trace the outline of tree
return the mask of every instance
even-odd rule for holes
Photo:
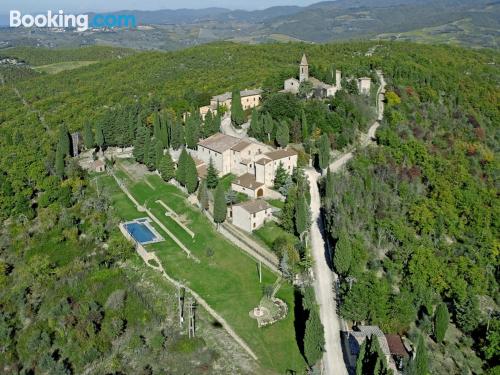
[[[445,336],[448,327],[449,321],[449,313],[446,304],[440,303],[436,309],[434,323],[434,331],[435,337],[437,342],[442,342]]]
[[[169,146],[169,125],[167,120],[167,116],[165,113],[161,113],[163,114],[160,114],[160,133],[159,137],[161,142],[162,142],[163,148],[168,148]]]
[[[65,124],[63,124],[59,129],[59,140],[58,147],[60,148],[60,152],[61,152],[66,156],[70,155],[70,147],[71,143],[70,142],[70,138],[68,130]]]
[[[148,135],[145,140],[144,147],[144,159],[143,163],[147,166],[148,170],[152,171],[153,170],[155,169],[156,159],[156,155],[154,147],[153,149],[153,144],[151,139],[149,135],[149,130],[146,131],[148,131]]]
[[[428,364],[428,355],[423,336],[419,335],[416,351],[416,355],[414,360],[412,364],[410,373],[413,375],[426,375],[429,373]]]
[[[83,135],[84,143],[86,148],[89,149],[93,148],[95,144],[94,140],[94,136],[91,124],[87,121],[84,126]]]
[[[235,126],[239,128],[244,122],[245,120],[245,115],[242,107],[240,91],[235,89],[232,93],[231,108],[231,118],[232,122]]]
[[[209,189],[213,189],[217,187],[219,181],[218,176],[218,172],[213,163],[212,157],[211,159],[210,157],[209,164],[207,171],[206,184]]]
[[[171,129],[170,133],[171,137],[170,145],[174,150],[178,150],[179,148],[185,144],[184,133],[184,127],[178,122],[172,119],[171,124]]]
[[[351,265],[352,260],[352,256],[350,247],[349,238],[346,231],[342,230],[335,246],[335,250],[333,259],[333,263],[338,274],[342,275],[344,277],[348,275]]]
[[[323,354],[325,342],[324,337],[324,329],[319,317],[317,310],[317,306],[309,310],[309,317],[306,323],[305,329],[304,340],[304,353],[308,363],[311,367],[320,360]]]
[[[102,153],[103,149],[103,148],[105,141],[102,126],[100,122],[97,122],[96,124],[95,135],[95,142],[99,148]]]
[[[265,132],[266,132],[268,138],[268,142],[271,142],[271,133],[273,132],[274,128],[274,121],[270,114],[268,113],[265,117],[264,115],[263,123]]]
[[[252,111],[249,130],[248,131],[248,135],[255,138],[259,140],[262,140],[262,134],[263,136],[261,117],[258,111],[254,108]]]
[[[227,212],[227,206],[226,204],[224,188],[222,183],[219,183],[215,189],[214,198],[214,210],[213,215],[215,223],[220,224],[226,220]]]
[[[302,194],[298,195],[296,204],[295,213],[295,226],[297,233],[301,236],[309,229],[310,223],[310,213],[306,199],[306,197]]]
[[[297,187],[292,187],[288,192],[288,194],[284,204],[283,208],[280,213],[280,223],[284,230],[290,233],[294,234],[295,227],[294,226],[295,207],[297,198]]]
[[[209,206],[209,201],[207,185],[206,180],[203,180],[200,184],[198,191],[198,195],[197,196],[200,207],[203,210],[208,210]]]
[[[200,121],[199,116],[197,112],[195,112],[187,117],[185,129],[185,138],[187,147],[191,149],[196,149],[199,139]]]
[[[307,81],[302,81],[299,85],[298,93],[299,97],[303,98],[307,98],[313,89],[313,86],[311,82],[306,80]]]
[[[133,155],[137,162],[144,163],[145,161],[146,151],[146,147],[150,136],[149,134],[149,130],[145,127],[141,125],[138,129],[136,134],[136,138],[134,143]]]
[[[325,181],[325,200],[328,204],[333,200],[335,191],[334,190],[334,176],[330,169],[331,168],[327,168],[327,173]]]
[[[170,180],[175,177],[175,166],[171,156],[169,152],[168,152],[164,155],[163,155],[159,164],[159,168],[158,169],[163,180],[168,182]]]
[[[356,363],[356,375],[362,375],[366,374],[375,375],[392,375],[392,370],[389,369],[387,363],[385,356],[382,351],[377,337],[373,335],[367,337],[361,346]]]
[[[186,172],[188,160],[188,154],[185,148],[183,148],[180,154],[178,161],[176,173],[176,180],[183,186],[187,185],[186,184]]]
[[[280,147],[285,147],[288,145],[289,141],[289,130],[288,125],[286,121],[282,121],[278,127],[277,126],[276,135],[276,140]]]
[[[158,169],[161,161],[163,158],[164,151],[162,142],[160,139],[156,139],[155,142],[155,148],[154,146],[155,154],[155,168]]]
[[[286,170],[285,170],[282,162],[280,162],[276,171],[274,182],[274,187],[275,189],[279,189],[286,183],[287,179],[289,176]]]
[[[191,194],[196,191],[196,190],[198,186],[198,176],[196,166],[194,161],[190,154],[187,154],[186,165],[185,170],[186,168],[186,183],[185,183],[188,193]]]
[[[328,167],[330,159],[330,143],[327,134],[324,134],[320,137],[319,142],[319,155],[318,153],[319,159],[319,165],[322,170],[323,170]]]
[[[161,137],[161,125],[159,116],[158,112],[154,112],[153,115],[153,138],[154,136],[155,140],[159,140]]]

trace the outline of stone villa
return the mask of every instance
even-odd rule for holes
[[[209,105],[201,107],[199,108],[200,115],[203,120],[208,112],[212,112],[212,114],[216,114],[218,106],[226,107],[227,111],[231,109],[232,99],[232,92],[225,92],[225,93],[218,95],[212,97]],[[240,91],[241,101],[242,106],[244,110],[250,109],[260,105],[262,90],[258,89],[253,89],[251,90],[244,90]]]
[[[248,232],[251,232],[264,224],[272,215],[272,208],[267,202],[261,199],[257,199],[240,203],[233,206],[230,212],[230,216],[234,225]]]
[[[299,87],[302,82],[306,81],[312,84],[312,95],[319,98],[332,97],[342,88],[341,83],[341,71],[336,69],[335,76],[335,84],[331,85],[323,82],[309,75],[309,65],[305,54],[303,54],[299,67],[299,80],[293,77],[289,78],[284,81],[284,89],[280,92],[289,92],[295,94],[299,93]],[[361,77],[357,81],[358,90],[360,94],[369,94],[371,86],[371,79],[368,77]]]
[[[268,191],[267,189],[272,187],[274,183],[274,178],[280,162],[290,175],[297,164],[298,153],[290,149],[281,149],[277,150],[267,145],[246,138],[242,139],[220,133],[217,133],[207,138],[202,140],[198,144],[198,149],[195,156],[207,166],[212,161],[215,167],[221,175],[232,173],[238,176],[232,183],[232,189],[245,194],[252,198],[262,197],[267,195]],[[204,170],[200,164],[198,170]]]

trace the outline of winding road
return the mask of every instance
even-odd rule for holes
[[[325,343],[325,352],[323,358],[324,373],[328,375],[347,375],[348,373],[343,354],[341,336],[344,324],[337,312],[337,302],[334,283],[338,276],[331,269],[329,264],[331,257],[330,252],[325,241],[323,220],[320,214],[321,202],[318,186],[318,180],[322,175],[313,168],[307,168],[306,172],[310,185],[311,202],[310,206],[312,223],[310,231],[312,256],[314,260],[314,288],[317,301],[320,311],[320,318],[324,327]],[[376,131],[383,117],[384,104],[383,102],[386,82],[381,71],[376,71],[381,84],[377,93],[377,109],[378,115],[377,119],[370,127],[367,134],[362,135],[359,147],[365,147],[374,140]],[[352,151],[343,154],[328,166],[330,171],[334,173],[340,170],[354,155]],[[363,142],[363,138],[369,140]]]

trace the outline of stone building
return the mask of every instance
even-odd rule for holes
[[[266,221],[270,219],[272,215],[272,208],[266,201],[259,199],[240,203],[233,206],[230,216],[234,225],[248,232],[251,232],[263,225]]]
[[[341,89],[341,71],[336,69],[336,81],[334,85],[331,85],[323,82],[316,78],[309,75],[309,67],[307,59],[305,53],[302,57],[299,67],[299,80],[293,77],[289,78],[284,81],[284,89],[280,92],[288,92],[296,94],[299,92],[300,83],[307,81],[312,85],[312,95],[320,98],[331,97],[335,96],[336,92]]]
[[[216,114],[218,106],[224,107],[228,110],[232,109],[231,108],[232,100],[232,92],[225,92],[225,93],[218,95],[212,97],[209,105],[205,106],[199,108],[200,115],[203,120],[209,111],[213,114]],[[262,90],[258,89],[252,89],[250,90],[244,90],[240,91],[242,109],[244,110],[250,109],[258,106],[261,102],[261,98]]]
[[[361,94],[365,95],[369,95],[370,94],[371,86],[371,78],[367,77],[360,77],[362,78],[358,78],[357,82],[358,92]]]
[[[221,175],[232,173],[238,176],[232,183],[232,189],[245,194],[252,198],[261,197],[266,195],[266,188],[271,188],[274,184],[274,180],[277,168],[281,162],[286,171],[290,174],[297,165],[298,155],[296,151],[289,149],[284,149],[276,150],[269,146],[249,139],[250,138],[241,139],[220,133],[217,133],[198,142],[198,149],[195,154],[196,158],[202,161],[208,166],[211,160]]]

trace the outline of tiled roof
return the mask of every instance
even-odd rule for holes
[[[246,173],[236,178],[232,183],[246,188],[254,190],[264,185],[265,184],[256,181],[255,176],[249,173]]]
[[[234,137],[220,133],[217,133],[209,137],[198,142],[198,145],[200,145],[211,150],[221,153],[229,149],[241,141],[239,138]]]
[[[231,146],[231,150],[237,151],[239,152],[243,150],[250,145],[251,145],[251,142],[245,141],[246,140],[241,140],[241,141],[232,147]]]
[[[255,162],[257,164],[264,165],[272,161],[271,159],[264,157],[261,158]]]
[[[247,212],[251,214],[259,212],[267,209],[271,206],[265,201],[261,199],[256,199],[258,200],[252,200],[240,203],[233,206],[233,210],[235,206],[236,207],[240,207],[247,211]]]
[[[240,91],[240,96],[243,97],[256,95],[260,95],[262,92],[262,90],[260,89],[252,89],[248,90],[244,90]]]
[[[216,101],[223,102],[232,98],[232,93],[230,92],[225,92],[225,93],[211,97],[211,101]]]
[[[297,152],[293,150],[289,149],[279,149],[281,150],[277,150],[265,153],[264,155],[266,155],[269,159],[273,160],[277,160],[282,159],[286,157],[297,155]]]
[[[388,346],[391,354],[403,357],[409,357],[408,352],[407,352],[400,336],[396,334],[387,334],[385,335],[387,342]]]

